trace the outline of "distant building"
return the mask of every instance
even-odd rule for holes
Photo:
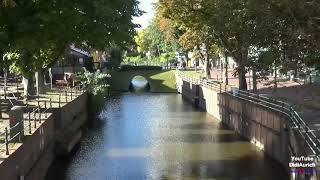
[[[84,71],[84,69],[91,71],[93,67],[93,57],[90,53],[78,48],[77,48],[73,45],[71,45],[65,56],[59,60],[57,62],[54,67],[51,68],[51,71],[53,79],[53,83],[57,81],[55,80],[62,79],[67,73],[70,74],[75,74],[75,73]]]

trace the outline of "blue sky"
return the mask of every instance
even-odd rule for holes
[[[141,25],[143,29],[144,28],[147,27],[150,21],[154,16],[155,12],[152,3],[158,2],[157,1],[159,0],[139,0],[140,4],[139,5],[140,9],[146,12],[146,13],[142,15],[143,16],[137,18],[133,18],[133,22]]]

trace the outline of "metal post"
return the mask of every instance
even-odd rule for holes
[[[18,81],[18,77],[16,77],[16,91],[18,95],[18,86],[19,88]]]
[[[31,134],[31,116],[29,111],[28,114],[28,118],[29,130],[29,134]]]
[[[41,125],[41,107],[39,105],[38,109],[39,115],[39,122]]]
[[[72,89],[74,88],[71,88],[71,102],[72,100]]]
[[[36,129],[37,128],[36,119],[36,110],[35,109],[33,110],[34,116],[34,128]]]
[[[59,92],[59,108],[61,108],[61,94]]]
[[[67,89],[65,92],[66,104],[68,102],[67,95]]]
[[[6,91],[6,85],[4,88],[4,98],[7,99],[6,96],[7,98]]]
[[[50,97],[50,110],[52,107],[52,99]]]
[[[45,118],[47,118],[47,101],[45,101]]]
[[[8,129],[6,126],[5,131],[5,139],[6,151],[6,155],[9,155],[9,150],[8,143],[9,145],[8,138]]]

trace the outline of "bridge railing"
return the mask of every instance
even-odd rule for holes
[[[200,83],[200,78],[196,78],[192,76],[188,75],[185,73],[177,69],[176,74],[177,72],[178,76],[182,78],[182,80],[195,84],[199,85]]]
[[[283,114],[287,116],[289,120],[289,125],[291,130],[296,130],[302,138],[303,140],[310,150],[312,154],[308,154],[315,156],[320,157],[320,140],[314,132],[310,127],[303,119],[299,113],[289,103],[265,96],[247,91],[240,90],[240,89],[234,86],[224,85],[223,83],[216,81],[203,79],[199,79],[199,85],[209,88],[217,92],[226,93],[230,95],[252,103],[259,105],[272,110]],[[178,76],[182,77],[182,79],[186,81],[190,80],[185,73],[179,71]],[[193,81],[188,81],[191,82]]]

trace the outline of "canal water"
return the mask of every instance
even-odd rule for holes
[[[259,152],[254,146],[220,124],[206,113],[194,108],[182,99],[180,95],[174,94],[138,94],[126,93],[108,100],[98,119],[92,121],[85,133],[82,142],[70,157],[63,157],[56,160],[48,172],[47,180],[155,180],[180,179],[178,180],[212,179],[220,180],[231,179],[247,180],[251,179],[280,180],[288,179],[284,169],[279,165]]]

